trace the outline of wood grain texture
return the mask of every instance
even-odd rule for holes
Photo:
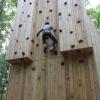
[[[81,0],[67,0],[67,5],[65,0],[36,0],[35,5],[36,3],[36,13],[34,13],[35,19],[35,23],[33,19],[29,22],[32,24],[25,23],[29,25],[33,24],[33,28],[34,30],[30,36],[34,41],[34,45],[32,45],[33,50],[27,47],[27,43],[23,41],[26,45],[25,44],[21,50],[20,48],[20,53],[24,50],[29,51],[31,50],[33,53],[32,61],[33,59],[35,61],[27,65],[24,61],[22,64],[16,65],[11,66],[10,73],[7,95],[7,96],[6,100],[100,100],[100,48],[99,44],[100,40],[100,37],[94,25],[91,21],[89,16],[86,13],[81,2]],[[50,21],[50,23],[56,30],[55,35],[58,41],[58,53],[57,55],[51,54],[44,54],[43,51],[42,34],[39,35],[39,37],[36,36],[37,32],[42,28],[45,22],[46,21]],[[82,18],[82,22],[78,25],[73,23],[78,19]],[[80,38],[84,38],[85,43],[79,44],[78,41]],[[75,43],[75,52],[74,50],[70,50],[70,45]],[[67,50],[67,49],[71,51],[67,53],[64,52],[62,55],[60,47],[62,46],[63,51]],[[74,10],[72,6],[70,6],[75,4],[78,3],[79,6]],[[69,33],[73,28],[75,32],[76,33],[70,34],[63,34],[65,33]],[[30,27],[26,27],[27,33],[28,32]],[[70,18],[66,15],[71,14]],[[32,8],[31,11],[26,13],[29,13],[34,10]],[[62,32],[60,34],[59,32],[61,28]],[[78,33],[83,32],[83,35]],[[81,50],[78,49],[81,48],[85,48]],[[23,37],[26,38],[27,34]],[[58,7],[59,5],[59,9],[58,11]],[[59,16],[60,14],[61,12],[61,16]],[[82,10],[82,15],[81,13]]]
[[[85,23],[85,21],[83,17],[83,11],[82,7],[81,0],[66,0],[68,1],[62,0],[58,0],[58,11],[62,14],[59,17],[59,29],[63,31],[61,32],[59,32],[60,44],[60,50],[63,54],[64,51],[64,53],[70,51],[70,50],[74,50],[74,51],[78,49],[86,49],[88,52],[89,47],[92,47],[92,41],[88,41],[89,36],[88,35],[87,36],[88,32],[86,29],[84,21]],[[67,2],[67,3],[65,6],[65,2]]]
[[[34,36],[33,32],[35,32],[35,31],[34,27],[33,27],[35,23],[36,13],[36,0],[26,0],[24,3],[24,0],[20,0],[18,6],[16,13],[16,14],[13,26],[12,28],[13,32],[12,32],[10,41],[6,56],[6,60],[10,63],[13,64],[17,64],[23,62],[24,62],[28,63],[33,61],[32,54],[33,54],[32,49],[33,51],[33,45],[34,45],[32,41],[33,41]]]

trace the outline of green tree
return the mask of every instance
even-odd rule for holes
[[[1,52],[3,51],[2,49],[2,45],[5,41],[7,37],[8,35],[9,37],[11,26],[12,20],[15,14],[16,7],[17,3],[17,0],[0,0],[0,100],[5,100],[7,86],[8,74],[8,69],[9,71],[8,67],[9,68],[7,63],[5,61],[5,53]]]
[[[11,25],[12,20],[15,14],[16,4],[17,6],[17,0],[0,0],[0,53],[2,50],[2,43],[5,42],[5,41],[7,37],[10,33]]]
[[[98,28],[100,29],[100,3],[99,6],[98,4],[96,8],[91,8],[87,10],[88,13],[91,17],[93,21],[97,27]]]

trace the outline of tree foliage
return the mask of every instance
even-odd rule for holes
[[[99,30],[100,28],[100,4],[98,4],[96,8],[91,8],[87,10],[88,13],[91,17],[93,21]]]
[[[2,45],[5,41],[7,37],[10,33],[11,25],[12,20],[15,14],[16,4],[17,6],[17,0],[0,0],[0,100],[5,100],[6,92],[5,94],[7,87],[8,73],[9,68],[7,63],[5,61],[5,55],[2,51]]]
[[[11,21],[12,20],[14,15],[15,15],[15,9],[17,4],[17,0],[0,0],[0,52],[2,48],[2,43],[4,42],[8,35],[9,33],[10,35]]]

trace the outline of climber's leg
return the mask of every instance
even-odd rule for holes
[[[47,50],[46,40],[46,37],[45,32],[42,36],[42,39],[44,48],[43,52],[44,51],[45,54]]]
[[[53,42],[53,49],[55,49],[57,45],[57,41],[55,37],[51,34],[49,36],[50,38]]]

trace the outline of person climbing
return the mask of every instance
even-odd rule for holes
[[[37,34],[38,37],[39,35],[42,31],[42,39],[44,47],[44,53],[46,53],[47,47],[46,40],[50,38],[53,42],[52,46],[53,48],[49,51],[54,51],[55,50],[57,45],[57,41],[53,33],[54,32],[57,31],[56,30],[52,28],[52,26],[48,23],[50,22],[45,22],[45,24],[43,28],[43,29],[40,30]],[[52,32],[52,31],[53,31],[53,32]]]

